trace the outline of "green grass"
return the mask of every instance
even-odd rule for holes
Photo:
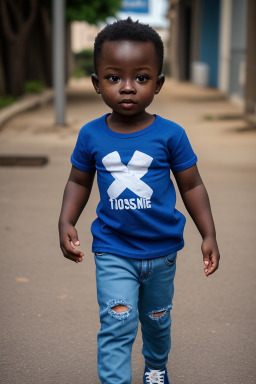
[[[80,69],[77,69],[73,72],[72,77],[75,78],[81,78],[85,76],[85,72],[84,71]]]
[[[44,84],[42,82],[35,80],[30,80],[25,83],[25,93],[41,93],[44,89]]]
[[[4,108],[10,105],[16,101],[17,100],[13,97],[9,96],[0,96],[0,109]]]
[[[215,118],[211,115],[207,115],[203,117],[205,118],[203,119],[210,121],[214,119]]]
[[[86,49],[74,54],[75,62],[75,68],[74,72],[72,76],[78,78],[84,76],[90,76],[93,72],[94,74],[93,54],[93,50],[89,49]]]

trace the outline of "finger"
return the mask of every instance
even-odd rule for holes
[[[71,241],[70,244],[73,250],[74,250],[78,252],[82,252],[80,251],[75,247],[77,247],[81,244],[80,243],[78,240],[74,245],[73,241]]]
[[[76,257],[82,257],[84,256],[83,252],[82,252],[78,250],[74,247],[72,245],[70,241],[69,240],[65,240],[67,241],[64,241],[62,245],[61,245],[63,252],[65,256]]]
[[[61,247],[64,257],[68,259],[77,263],[83,261],[83,253],[82,256],[80,255],[75,255],[68,252],[67,251],[65,248]]]
[[[205,265],[204,271],[207,272],[211,264],[210,255],[205,254],[203,257],[203,261],[204,267]]]
[[[69,257],[65,257],[68,259],[75,262],[76,263],[82,262],[83,260],[83,258],[81,257],[76,257],[73,256]]]
[[[78,238],[77,232],[75,229],[74,231],[71,235],[70,233],[70,238],[72,242],[75,246],[79,246],[80,244],[80,242]]]
[[[82,257],[84,255],[83,252],[82,252],[78,250],[73,246],[72,247],[72,243],[68,241],[66,241],[64,245],[64,247],[67,253],[68,254],[72,256],[78,256]]]
[[[218,268],[218,260],[217,262],[216,258],[212,258],[211,262],[208,268],[207,269],[206,271],[205,269],[206,276],[208,276],[214,273]]]
[[[208,276],[214,273],[218,268],[219,267],[213,267],[213,266],[210,268],[205,272],[206,276]]]
[[[205,266],[204,271],[206,275],[207,277],[208,275],[208,274],[212,266],[212,262],[210,257],[205,257],[203,261]]]
[[[64,254],[64,257],[76,263],[82,262],[84,260],[82,258],[66,256]]]

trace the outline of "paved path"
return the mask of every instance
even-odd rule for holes
[[[15,117],[7,123],[0,133],[0,153],[18,155],[48,155],[49,164],[40,168],[17,168],[0,167],[1,258],[1,315],[0,319],[1,335],[1,366],[0,382],[4,384],[80,384],[99,383],[96,370],[96,337],[99,327],[95,288],[94,264],[91,252],[90,224],[95,215],[98,193],[95,187],[88,205],[78,225],[82,247],[86,254],[85,262],[77,265],[68,261],[61,256],[58,244],[57,223],[63,190],[70,170],[69,159],[80,125],[106,112],[106,108],[97,95],[93,94],[86,81],[69,87],[69,101],[67,111],[68,127],[54,127],[53,105],[49,104]],[[256,353],[255,332],[255,242],[256,133],[238,116],[242,113],[238,108],[226,101],[214,90],[204,90],[185,84],[179,85],[169,80],[155,100],[150,110],[179,123],[185,127],[199,159],[199,167],[211,198],[222,257],[220,270],[208,279],[204,277],[199,235],[189,218],[186,229],[186,248],[179,254],[175,288],[172,341],[173,348],[168,365],[172,384],[248,384],[256,382],[255,357]],[[141,354],[140,332],[133,348],[133,384],[142,384],[143,361]],[[178,198],[178,206],[184,211],[182,204]]]

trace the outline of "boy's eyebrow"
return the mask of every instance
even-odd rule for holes
[[[106,67],[105,70],[117,70],[117,71],[121,69],[122,68],[112,67]]]
[[[145,66],[146,67],[139,67],[135,69],[137,70],[150,70],[148,71],[152,70],[150,68]]]
[[[114,67],[106,67],[105,70],[114,70],[119,71],[117,70],[122,70],[122,68]],[[145,66],[146,67],[140,67],[134,69],[136,70],[150,70],[148,71],[152,70],[150,68]]]

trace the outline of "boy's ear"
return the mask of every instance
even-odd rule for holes
[[[91,75],[91,79],[95,90],[97,94],[98,94],[102,93],[100,92],[99,81],[98,77],[95,73]]]
[[[164,74],[162,74],[158,76],[156,85],[156,89],[155,94],[158,94],[160,91],[165,81],[165,77]]]

